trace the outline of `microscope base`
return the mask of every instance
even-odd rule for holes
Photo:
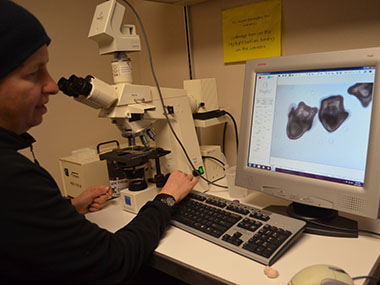
[[[139,191],[131,191],[127,189],[121,190],[120,193],[120,197],[122,200],[123,210],[137,214],[140,209],[144,206],[146,202],[154,199],[154,198],[158,193],[160,189],[158,188],[153,184],[149,184],[147,189],[146,189]]]

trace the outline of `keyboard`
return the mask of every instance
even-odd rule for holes
[[[258,209],[253,207],[196,191],[192,191],[189,195],[174,207],[174,214],[171,221],[172,225],[213,243],[265,265],[271,265],[301,236],[306,224],[305,222],[265,210]]]

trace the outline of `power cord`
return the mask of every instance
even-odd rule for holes
[[[380,279],[372,276],[356,276],[358,277],[353,277],[352,280],[367,279],[375,280],[376,281],[378,285],[380,284]]]
[[[148,53],[151,72],[156,86],[159,94],[160,99],[163,109],[163,114],[165,117],[170,129],[174,136],[176,140],[182,149],[189,163],[193,169],[193,174],[194,174],[207,182],[207,183],[212,184],[218,187],[224,188],[228,188],[228,186],[218,185],[201,175],[192,162],[185,148],[180,140],[177,135],[169,119],[167,111],[165,106],[164,101],[158,81],[154,69],[152,56],[150,47],[146,32],[142,21],[139,15],[135,9],[127,0],[123,0],[129,7],[132,10],[136,17],[139,23],[142,30],[142,31],[147,48]]]
[[[225,164],[224,162],[217,158],[212,156],[202,156],[202,159],[211,159],[216,161],[220,163],[223,167],[224,169]]]
[[[311,223],[322,227],[329,228],[344,232],[355,232],[360,233],[358,232],[366,233],[378,236],[380,237],[380,233],[374,232],[372,231],[359,229],[355,230],[344,228],[342,228],[334,226],[324,224],[314,221],[309,220],[306,222]]]
[[[229,116],[231,119],[233,123],[234,127],[235,134],[236,146],[237,152],[238,150],[239,142],[238,135],[238,131],[236,122],[233,116],[228,112],[224,110],[225,114]],[[225,132],[226,124],[224,130],[224,135],[222,136],[225,136]],[[224,137],[223,140],[224,142]]]
[[[225,153],[225,138],[226,134],[227,122],[225,122],[223,127],[223,131],[222,144],[222,151],[224,155]]]

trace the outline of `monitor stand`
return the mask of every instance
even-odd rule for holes
[[[358,232],[357,221],[352,220],[338,215],[338,211],[330,209],[321,208],[294,202],[287,206],[276,206],[274,205],[266,207],[265,209],[273,212],[306,221],[307,224],[304,232],[319,235],[338,237],[345,237],[358,238]]]

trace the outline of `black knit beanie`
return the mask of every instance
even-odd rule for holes
[[[0,80],[19,66],[45,44],[49,46],[50,40],[39,20],[25,9],[11,1],[5,0],[0,0]]]

